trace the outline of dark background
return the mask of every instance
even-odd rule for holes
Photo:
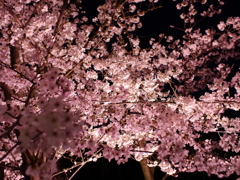
[[[80,170],[74,177],[72,180],[144,180],[143,172],[142,172],[141,168],[140,163],[132,159],[129,159],[128,163],[118,165],[113,159],[110,163],[109,163],[107,159],[102,158],[95,162],[90,162],[83,166]],[[203,172],[195,172],[193,173],[179,173],[177,177],[167,176],[166,180],[215,180],[221,179],[214,175],[208,176],[207,173]],[[165,175],[165,173],[161,171],[159,167],[156,167],[155,170],[154,176],[155,180],[161,180]],[[239,177],[235,174],[234,174],[227,178],[223,178],[220,180],[235,180]],[[72,165],[69,163],[65,162],[65,165]],[[72,171],[73,173],[77,168]]]

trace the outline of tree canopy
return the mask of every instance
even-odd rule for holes
[[[240,17],[229,17],[206,29],[199,27],[199,23],[219,14],[227,1],[217,0],[213,2],[190,0],[178,0],[175,4],[180,13],[179,21],[183,21],[183,28],[173,24],[170,28],[181,29],[181,37],[165,34],[150,39],[148,48],[140,46],[141,38],[137,33],[142,26],[141,20],[148,12],[161,8],[161,0],[107,0],[97,5],[93,3],[91,8],[96,8],[96,13],[89,14],[86,10],[91,4],[85,4],[86,0],[24,0],[20,1],[0,0],[0,124],[0,168],[5,179],[15,179],[28,178],[33,180],[58,178],[57,159],[67,151],[82,158],[82,162],[75,162],[74,167],[81,167],[88,162],[103,156],[109,160],[115,159],[119,164],[127,162],[129,158],[133,158],[141,163],[146,180],[153,180],[151,167],[158,166],[167,174],[174,175],[180,172],[204,171],[222,177],[227,177],[234,173],[240,176],[240,142],[239,138],[240,122],[239,116],[230,116],[240,110],[240,74],[239,69],[240,49]]]

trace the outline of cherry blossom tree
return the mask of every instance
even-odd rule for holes
[[[150,48],[144,49],[140,47],[140,38],[133,32],[142,26],[141,18],[145,13],[160,7],[158,0],[107,0],[97,7],[98,15],[92,19],[88,18],[80,0],[71,1],[65,0],[0,0],[0,45],[0,117],[1,121],[0,132],[0,161],[1,179],[57,179],[60,174],[66,172],[71,168],[59,172],[56,161],[67,151],[82,158],[82,162],[76,162],[72,168],[79,167],[69,179],[86,163],[102,157],[122,163],[126,163],[130,157],[140,162],[146,180],[153,180],[154,167],[158,166],[169,175],[175,175],[180,172],[204,171],[222,177],[227,177],[234,173],[240,176],[240,142],[239,137],[240,121],[239,117],[231,118],[225,115],[226,111],[240,111],[240,75],[239,71],[240,17],[230,17],[225,21],[220,21],[213,29],[197,29],[197,23],[220,13],[225,1],[217,0],[212,4],[206,1],[186,0],[176,2],[177,9],[184,10],[180,17],[184,23],[184,36],[177,40],[173,36],[160,34],[158,39],[150,39]],[[214,138],[209,134],[214,134]]]

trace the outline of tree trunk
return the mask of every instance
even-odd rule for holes
[[[147,160],[148,159],[144,158],[140,161],[140,163],[144,176],[145,180],[154,180],[154,173],[155,167],[149,167],[147,164]]]
[[[144,175],[145,180],[154,180],[154,173],[155,167],[149,167],[147,164],[147,158],[143,158],[140,162],[141,167]],[[145,147],[146,145],[145,139],[143,139],[139,141],[139,146],[141,147]]]

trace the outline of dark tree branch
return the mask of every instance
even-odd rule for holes
[[[6,153],[0,160],[0,162],[8,156],[8,154],[12,152],[12,150],[14,150],[20,143],[19,142],[17,143],[8,150],[8,152],[6,152]]]

